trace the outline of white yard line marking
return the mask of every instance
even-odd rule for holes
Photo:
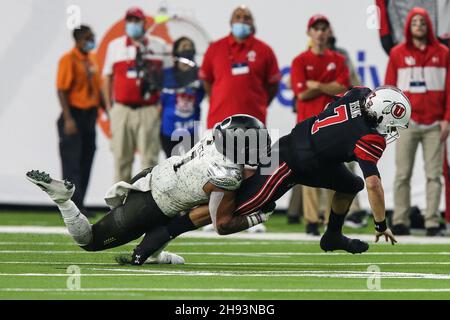
[[[87,270],[98,271],[109,271],[113,273],[84,273],[80,275],[84,277],[138,277],[142,276],[146,277],[163,276],[200,277],[266,277],[270,275],[270,277],[300,277],[323,278],[366,278],[376,276],[385,279],[417,279],[440,280],[450,280],[450,274],[418,273],[388,272],[379,272],[330,270],[324,271],[311,270],[307,271],[289,271],[283,270],[261,271],[194,271],[172,270],[141,270],[117,268],[87,268]],[[0,273],[0,277],[67,277],[71,275],[66,273]]]
[[[170,247],[196,246],[234,246],[257,245],[278,245],[282,244],[295,245],[310,245],[312,242],[298,241],[260,241],[254,240],[256,241],[239,241],[217,242],[188,242],[170,243]],[[18,241],[14,242],[7,242],[9,241],[1,242],[0,240],[0,246],[18,245],[37,246],[41,245],[46,246],[76,246],[75,242],[22,242]],[[135,246],[139,244],[139,242],[132,242],[122,245],[124,246]]]
[[[186,238],[217,239],[236,239],[259,240],[280,240],[295,241],[318,242],[321,237],[314,237],[307,235],[304,233],[249,233],[243,232],[226,236],[220,236],[214,232],[192,231],[180,236]],[[58,234],[69,235],[65,227],[26,226],[0,226],[0,233],[17,233],[40,234]],[[450,237],[432,237],[404,236],[398,236],[397,239],[399,243],[408,244],[450,244]],[[374,236],[367,234],[347,234],[347,236],[364,240],[372,243],[374,240]]]
[[[329,253],[321,252],[176,252],[177,254],[184,255],[209,255],[213,256],[217,255],[224,256],[260,256],[262,257],[267,256],[271,257],[294,256],[334,256],[343,255],[352,256],[351,254],[344,252],[327,252]],[[87,253],[96,254],[128,254],[131,252],[125,251],[112,251],[92,252],[88,252],[81,250],[0,250],[0,253],[5,254],[27,253],[46,254],[89,254]],[[406,255],[446,256],[450,255],[450,252],[366,252],[362,255],[380,256],[387,255],[389,256]]]
[[[380,265],[450,265],[450,261],[446,262],[426,261],[412,261],[408,262],[360,262],[354,263],[350,262],[336,263],[322,262],[324,263],[292,262],[241,262],[221,262],[187,263],[183,265],[190,266],[196,266],[194,265],[203,266],[357,266]],[[0,264],[19,264],[27,265],[25,264],[34,265],[90,265],[109,266],[116,265],[118,264],[112,261],[110,263],[88,262],[82,262],[74,261],[70,262],[66,261],[55,262],[43,261],[0,261]]]
[[[367,289],[281,289],[275,288],[271,289],[255,288],[83,288],[76,290],[72,290],[64,288],[0,288],[0,292],[68,292],[72,293],[83,292],[185,292],[189,293],[194,292],[230,292],[235,293],[242,292],[277,293],[275,292],[284,293],[353,293],[389,293],[387,292],[401,293],[422,292],[431,293],[450,292],[450,288],[435,288],[431,289],[425,288],[415,288],[403,289],[397,288],[373,290]]]

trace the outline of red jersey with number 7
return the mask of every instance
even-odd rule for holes
[[[374,121],[369,118],[362,110],[367,96],[371,93],[371,89],[364,87],[355,87],[333,102],[327,105],[326,109],[317,116],[312,117],[296,125],[289,136],[290,150],[288,157],[291,161],[290,167],[303,166],[307,163],[316,162],[321,162],[329,164],[356,161],[358,162],[365,177],[372,175],[378,175],[377,162],[381,157],[386,146],[385,138],[376,130]]]

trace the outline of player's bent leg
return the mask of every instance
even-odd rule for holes
[[[351,203],[356,195],[356,193],[351,194],[336,192],[333,198],[331,211],[328,226],[326,231],[322,237],[320,242],[320,246],[322,250],[326,251],[344,250],[350,253],[361,253],[367,251],[369,247],[367,243],[357,239],[350,239],[342,234],[342,227],[344,223],[346,213],[348,212]]]
[[[149,263],[168,263],[177,264],[184,263],[184,259],[182,257],[161,250],[167,245],[167,243],[183,233],[194,230],[211,222],[208,206],[204,205],[194,209],[188,214],[172,218],[167,224],[158,226],[153,228],[147,232],[144,238],[138,246],[134,250],[130,260],[121,258],[118,262],[122,264],[126,263],[130,263],[134,265],[139,265],[144,263],[150,259]],[[161,255],[157,254],[161,251]]]
[[[140,237],[151,227],[155,227],[161,225],[166,224],[169,219],[157,207],[150,192],[130,191],[124,204],[112,210],[98,222],[92,226],[92,240],[88,245],[81,247],[88,251],[99,251],[119,246],[127,243]]]
[[[332,200],[331,210],[326,232],[322,236],[320,243],[321,248],[325,251],[344,250],[351,253],[361,253],[368,250],[368,244],[357,239],[352,239],[345,237],[342,233],[342,228],[344,224],[345,217],[356,194],[364,188],[364,181],[346,168],[344,164],[340,164],[332,167],[325,165],[318,172],[310,182],[312,186],[328,188],[336,191]]]
[[[64,222],[67,228],[69,233],[77,244],[81,246],[89,244],[92,240],[92,232],[91,225],[88,220],[80,211],[73,201],[70,200],[74,193],[75,187],[70,181],[52,179],[48,173],[47,173],[34,170],[27,172],[26,176],[28,180],[36,185],[49,195],[52,200],[56,203],[61,213]]]

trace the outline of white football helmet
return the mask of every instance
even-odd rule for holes
[[[386,142],[389,143],[395,141],[399,136],[398,129],[407,129],[411,115],[411,105],[408,99],[401,90],[393,86],[381,86],[372,91],[366,101],[367,110],[376,118],[377,124],[376,128],[379,133],[385,136]]]

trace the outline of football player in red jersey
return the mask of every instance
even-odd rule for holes
[[[187,215],[175,218],[166,225],[157,227],[147,235],[146,251],[154,252],[163,244],[182,233],[195,229],[201,219],[205,224],[211,221],[204,216],[209,214],[218,234],[226,234],[267,221],[276,201],[296,184],[335,190],[329,222],[326,230],[319,243],[324,251],[344,250],[351,253],[362,253],[368,249],[368,244],[357,239],[351,239],[341,234],[345,217],[356,194],[363,189],[365,183],[374,217],[376,241],[382,236],[393,244],[397,242],[386,223],[384,193],[377,164],[387,144],[397,139],[399,135],[399,129],[407,129],[411,113],[411,107],[408,99],[398,88],[385,86],[371,90],[365,87],[355,87],[328,105],[323,112],[296,125],[292,132],[275,143],[271,150],[271,162],[265,165],[260,164],[254,175],[244,181],[238,190],[224,194],[219,204],[195,208]],[[357,161],[364,176],[364,180],[347,169],[344,162]],[[188,219],[195,223],[185,223]]]

